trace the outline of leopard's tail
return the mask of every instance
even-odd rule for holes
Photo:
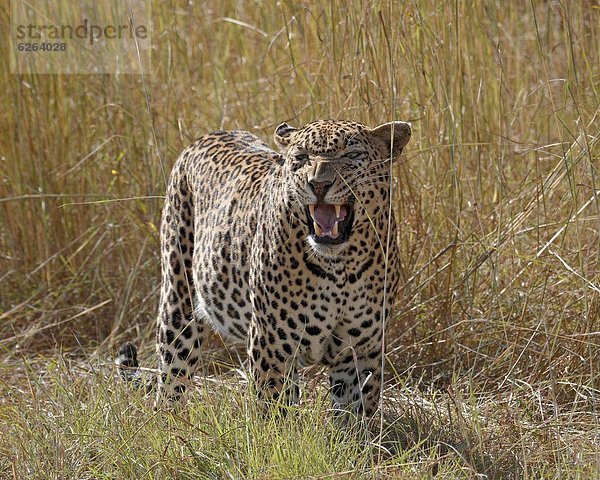
[[[136,346],[133,344],[128,342],[119,347],[115,361],[119,375],[125,382],[137,389],[142,389],[147,393],[154,391],[156,382],[153,376],[149,378],[140,371],[138,359],[138,354]]]

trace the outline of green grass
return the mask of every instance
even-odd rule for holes
[[[600,213],[598,168],[600,123],[600,8],[588,2],[322,2],[204,2],[153,1],[153,59],[146,86],[138,75],[11,75],[5,67],[0,75],[0,248],[0,478],[475,478],[593,478],[600,475],[600,362]],[[268,139],[280,121],[298,125],[320,118],[352,119],[373,126],[395,119],[412,121],[413,137],[397,167],[396,208],[404,283],[389,330],[383,435],[343,430],[332,421],[320,370],[311,370],[305,402],[281,420],[256,410],[242,380],[228,367],[219,366],[195,388],[185,410],[176,415],[153,412],[150,401],[116,381],[110,357],[124,339],[137,341],[147,366],[153,366],[153,330],[158,286],[158,222],[167,173],[182,148],[202,133],[221,128],[250,130]],[[8,25],[8,2],[0,6],[1,24]],[[0,45],[3,65],[8,65],[8,41]],[[208,362],[220,347],[216,338]]]
[[[0,448],[2,477],[27,478],[346,478],[428,478],[433,477],[472,478],[477,474],[491,478],[538,478],[542,476],[564,478],[591,478],[593,474],[593,436],[585,436],[586,425],[573,423],[563,430],[537,418],[537,399],[524,389],[512,398],[473,393],[467,397],[460,393],[423,393],[412,387],[391,388],[387,395],[394,398],[387,403],[383,435],[365,433],[359,428],[340,427],[329,410],[324,378],[319,377],[311,386],[311,393],[302,406],[288,408],[284,417],[259,410],[243,381],[232,375],[206,376],[199,380],[185,407],[177,412],[153,411],[151,399],[116,382],[106,365],[67,358],[62,360],[34,359],[8,365],[12,385],[0,384],[3,401],[0,407],[0,419],[6,423],[2,436],[11,439]],[[549,443],[553,445],[551,453],[546,450]],[[16,379],[22,388],[14,388]]]

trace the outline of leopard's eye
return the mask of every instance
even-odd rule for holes
[[[291,164],[291,168],[294,172],[295,171],[299,169],[308,162],[309,159],[309,155],[305,153],[298,153],[292,157]]]
[[[360,151],[354,151],[356,152],[351,152],[345,155],[345,157],[351,159],[355,159],[360,157],[366,154],[366,152]]]

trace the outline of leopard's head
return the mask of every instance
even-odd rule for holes
[[[308,240],[314,250],[329,256],[342,249],[351,237],[357,222],[372,222],[373,218],[387,212],[390,186],[390,163],[400,154],[412,135],[410,125],[404,122],[391,122],[375,128],[370,128],[355,122],[326,120],[313,122],[299,129],[292,127],[286,123],[279,125],[275,131],[274,138],[284,157],[281,168],[285,169],[285,180],[288,197],[306,218]]]

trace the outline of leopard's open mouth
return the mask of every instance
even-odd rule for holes
[[[350,204],[311,204],[305,207],[309,226],[310,234],[314,241],[318,243],[334,245],[344,243],[348,238],[351,232],[354,217],[353,206]]]

